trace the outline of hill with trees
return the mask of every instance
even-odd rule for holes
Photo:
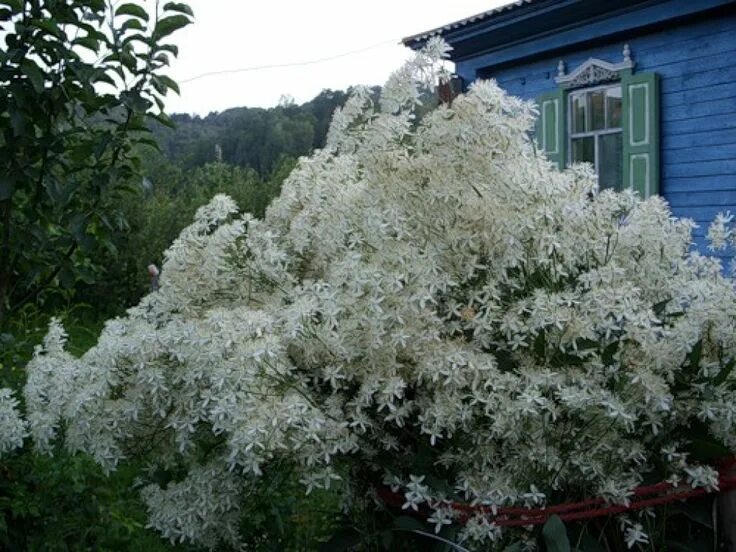
[[[269,108],[238,107],[219,112],[211,113],[204,117],[179,114],[172,115],[176,128],[157,125],[154,131],[162,151],[171,162],[184,169],[192,169],[217,160],[230,164],[254,169],[262,177],[267,177],[277,168],[283,157],[297,158],[323,146],[332,114],[336,108],[344,103],[350,92],[346,91],[325,89],[313,99],[299,106],[290,98],[284,96],[277,107]]]

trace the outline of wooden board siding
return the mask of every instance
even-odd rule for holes
[[[558,60],[564,60],[569,73],[592,56],[614,63],[621,62],[623,45],[629,43],[636,72],[657,72],[661,77],[661,192],[670,204],[675,215],[692,218],[700,227],[696,232],[696,244],[706,253],[703,236],[709,224],[718,212],[729,210],[736,215],[736,14],[730,13],[716,18],[681,24],[646,34],[616,36],[615,41],[591,48],[576,49],[510,67],[498,68],[483,66],[474,57],[458,62],[456,70],[466,81],[492,77],[511,94],[530,99],[554,90]]]

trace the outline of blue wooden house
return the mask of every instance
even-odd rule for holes
[[[736,215],[736,0],[519,0],[513,3],[404,39],[404,44],[417,50],[430,36],[441,35],[453,48],[450,56],[463,87],[476,79],[494,78],[508,93],[527,99],[536,99],[540,110],[537,140],[550,159],[562,166],[582,160],[594,164],[602,187],[634,188],[644,196],[660,194],[668,201],[675,215],[693,219],[700,227],[695,231],[696,243],[703,250],[708,225],[718,212],[729,210]]]

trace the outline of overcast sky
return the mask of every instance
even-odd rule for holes
[[[276,105],[282,95],[290,95],[299,103],[309,100],[325,88],[342,89],[355,84],[382,85],[387,76],[407,57],[409,50],[398,43],[401,38],[414,34],[506,4],[510,0],[372,0],[368,1],[332,0],[187,0],[195,13],[195,24],[173,35],[181,54],[170,72],[181,85],[182,97],[168,96],[167,111],[201,114],[239,106],[268,107]],[[305,62],[344,55],[336,59],[308,65],[265,69],[186,80],[208,72]]]

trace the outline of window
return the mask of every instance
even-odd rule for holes
[[[539,113],[536,129],[536,142],[549,160],[563,169],[572,162],[590,162],[595,168],[601,188],[634,189],[643,199],[659,192],[659,131],[660,127],[659,108],[659,77],[656,73],[634,72],[634,65],[628,45],[623,46],[623,61],[616,63],[591,58],[570,72],[566,72],[564,60],[560,60],[556,80],[557,87],[537,97]]]
[[[621,85],[617,84],[574,91],[568,95],[568,111],[570,118],[568,125],[570,130],[568,148],[570,162],[588,162],[594,166],[598,175],[600,187],[621,190],[623,181],[622,92]]]

